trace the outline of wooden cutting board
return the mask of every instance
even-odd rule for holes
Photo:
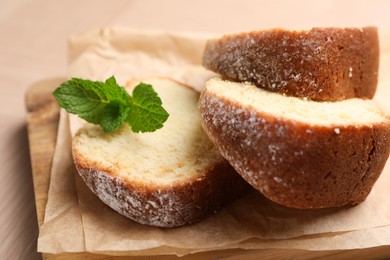
[[[35,198],[39,228],[42,224],[44,219],[45,208],[47,201],[50,178],[50,171],[56,140],[57,131],[59,119],[59,108],[52,94],[55,88],[63,82],[65,78],[56,78],[39,82],[30,87],[26,94],[26,101],[28,132]],[[243,250],[239,249],[233,250],[216,251],[191,255],[179,258],[182,259],[213,259],[217,258],[240,259],[257,259],[260,257],[263,259],[279,259],[283,258],[304,259],[322,258],[343,259],[350,259],[354,258],[361,259],[386,259],[390,258],[390,245],[379,247],[355,250],[321,251],[293,250],[268,249],[264,250]],[[88,253],[77,253],[72,254],[43,254],[44,259],[60,260],[97,259],[105,260],[112,259],[176,259],[179,257],[173,256],[133,257],[118,257],[99,255]]]

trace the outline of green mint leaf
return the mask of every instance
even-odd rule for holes
[[[156,93],[151,85],[141,83],[135,87],[132,94],[132,106],[128,114],[127,122],[131,125],[132,131],[137,133],[140,132],[152,132],[163,127],[163,123],[168,119],[169,115],[166,110],[162,106],[162,102],[157,93]]]
[[[151,85],[141,83],[133,90],[133,97],[130,96],[125,89],[117,84],[116,79],[112,76],[104,82],[86,80],[77,78],[73,78],[61,84],[53,93],[59,105],[64,108],[67,112],[77,115],[88,122],[100,125],[105,132],[112,132],[119,128],[123,123],[127,122],[131,127],[134,132],[152,132],[162,127],[169,115],[166,110],[162,107],[162,101],[153,89]]]
[[[101,125],[104,131],[108,132],[113,131],[120,127],[127,117],[130,105],[129,104],[129,96],[124,88],[120,87],[116,82],[115,78],[111,77],[104,82],[85,80],[77,78],[73,78],[63,83],[60,87],[55,90],[53,94],[57,100],[58,104],[68,112],[77,115],[88,122]]]
[[[80,79],[74,78],[61,84],[61,86],[55,90],[54,95],[57,100],[58,104],[70,113],[77,114],[82,118],[91,123],[98,124],[101,112],[104,108],[109,102],[105,99],[103,94],[99,89],[98,85],[93,82],[84,81]]]
[[[117,130],[125,121],[127,117],[129,106],[122,106],[114,103],[110,103],[110,104],[106,106],[104,110],[102,112],[101,118],[99,123],[105,132],[111,132]]]

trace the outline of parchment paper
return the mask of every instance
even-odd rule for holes
[[[236,248],[246,248],[250,249],[271,248],[322,250],[328,250],[362,248],[390,244],[390,199],[387,192],[390,188],[390,167],[389,163],[366,201],[355,207],[336,209],[314,210],[301,210],[289,209],[272,203],[255,191],[236,201],[200,223],[181,228],[165,229],[140,225],[118,214],[102,203],[86,186],[78,175],[73,165],[70,151],[72,135],[82,123],[72,116],[70,122],[67,113],[62,111],[45,215],[45,221],[41,228],[38,243],[38,250],[42,252],[55,253],[84,251],[117,255],[140,255],[171,254],[184,255],[190,253],[219,249]],[[70,61],[69,76],[100,80],[104,80],[111,75],[115,75],[119,83],[123,84],[132,77],[167,76],[180,81],[200,90],[208,78],[214,75],[203,68],[200,64],[205,41],[211,35],[176,34],[164,32],[142,32],[134,30],[113,28],[106,28],[71,37],[69,47]],[[380,83],[377,96],[381,97],[378,102],[381,107],[390,112],[390,107],[383,98],[389,93]],[[379,82],[389,82],[383,79]]]

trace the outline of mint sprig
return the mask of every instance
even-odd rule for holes
[[[141,83],[135,87],[131,97],[125,89],[117,84],[116,79],[112,76],[104,82],[86,80],[78,78],[73,78],[61,84],[53,93],[60,107],[64,108],[67,112],[78,115],[81,118],[93,124],[97,124],[101,126],[105,132],[111,132],[117,130],[124,122],[130,125],[133,132],[152,132],[163,127],[163,123],[168,119],[169,115],[166,110],[162,107],[162,101],[151,85]]]

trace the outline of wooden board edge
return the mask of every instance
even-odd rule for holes
[[[33,179],[34,190],[38,222],[38,227],[42,225],[44,218],[45,207],[47,202],[47,197],[50,179],[50,173],[53,155],[56,141],[59,118],[59,108],[54,98],[51,94],[55,88],[65,78],[54,78],[37,82],[28,88],[25,96],[26,116],[28,136]]]

